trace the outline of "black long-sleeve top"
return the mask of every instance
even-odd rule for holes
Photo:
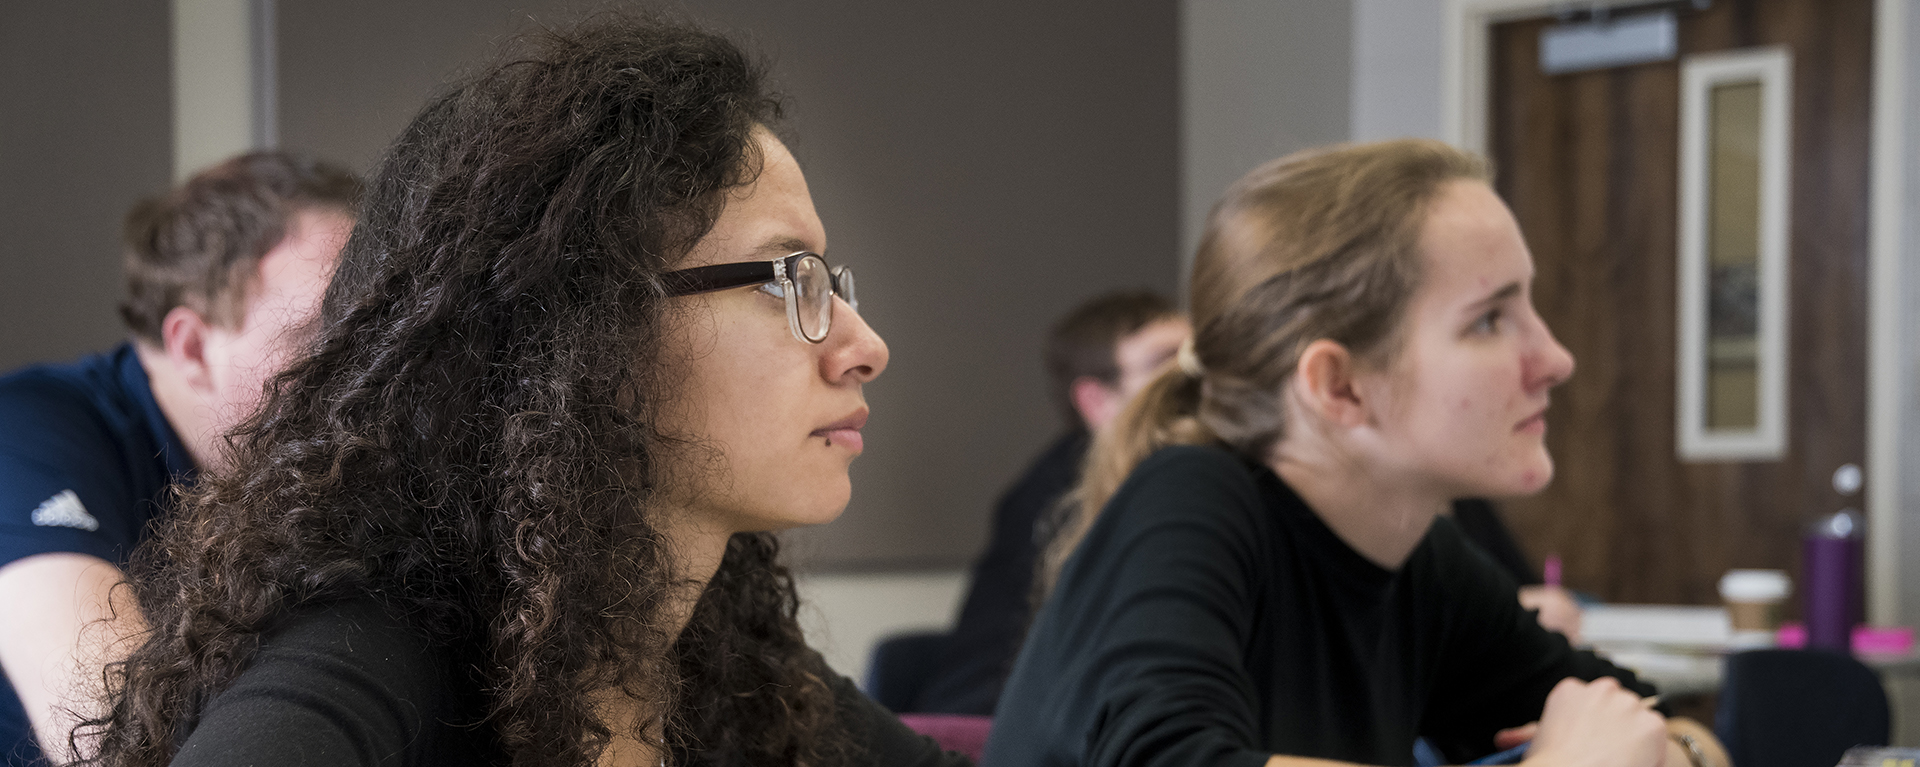
[[[1454,501],[1451,510],[1455,523],[1466,537],[1521,586],[1543,584],[1543,578],[1534,568],[1501,518],[1493,503],[1485,499],[1471,498]]]
[[[1271,471],[1213,446],[1164,449],[1141,464],[1112,499],[1063,571],[1058,587],[1038,614],[1003,694],[984,762],[992,767],[1067,765],[1261,765],[1272,753],[1388,765],[1411,764],[1415,736],[1432,739],[1452,759],[1466,759],[1492,751],[1492,733],[1537,719],[1549,691],[1561,678],[1613,676],[1646,695],[1653,691],[1626,671],[1569,646],[1562,636],[1544,630],[1515,601],[1516,583],[1469,544],[1451,520],[1439,518],[1399,570],[1383,569],[1346,545]]]
[[[489,726],[484,723],[486,701],[478,684],[452,652],[433,644],[389,614],[373,599],[356,599],[303,610],[267,637],[246,670],[208,704],[171,764],[177,767],[313,766],[473,767],[507,763]],[[964,756],[943,751],[930,739],[917,734],[822,664],[821,673],[834,685],[842,722],[860,748],[854,764],[876,767],[961,767],[970,763]]]

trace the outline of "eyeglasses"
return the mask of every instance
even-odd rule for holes
[[[663,275],[667,295],[683,296],[758,284],[768,293],[784,298],[790,329],[797,339],[816,344],[825,340],[831,328],[834,295],[840,295],[854,311],[858,311],[853,274],[847,266],[829,267],[820,255],[804,250],[774,260],[718,264],[678,270]]]

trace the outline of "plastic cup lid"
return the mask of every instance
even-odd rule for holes
[[[1779,570],[1753,570],[1738,569],[1728,571],[1719,582],[1719,590],[1723,600],[1737,602],[1767,602],[1785,600],[1791,591],[1791,583],[1786,573]]]

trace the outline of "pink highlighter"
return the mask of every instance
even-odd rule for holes
[[[1551,554],[1545,557],[1543,564],[1543,579],[1546,586],[1556,588],[1562,586],[1562,560],[1556,555]]]

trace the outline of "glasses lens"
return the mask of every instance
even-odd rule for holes
[[[832,305],[831,275],[825,262],[816,256],[808,255],[798,260],[792,278],[797,294],[794,298],[802,332],[808,340],[816,342],[824,340],[830,328]]]
[[[859,309],[858,301],[855,290],[855,280],[851,269],[845,265],[837,268],[833,271],[835,279],[837,293],[856,313]]]

